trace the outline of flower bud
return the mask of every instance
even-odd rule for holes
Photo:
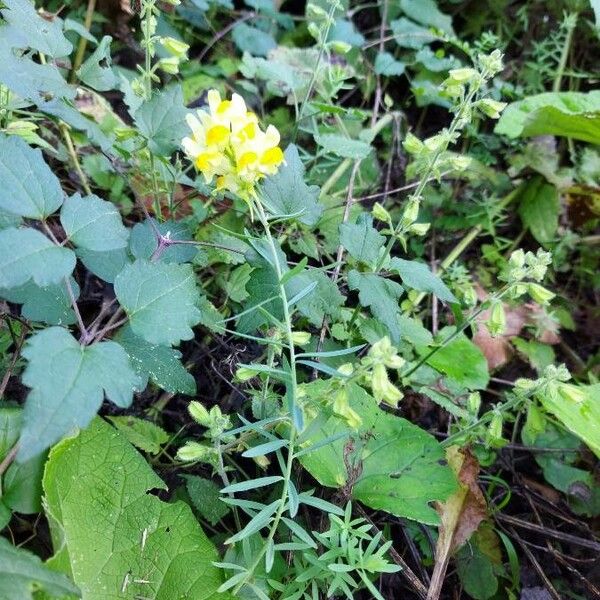
[[[211,458],[211,455],[214,451],[210,446],[196,442],[188,442],[177,451],[177,459],[185,462],[196,461],[206,461]]]
[[[488,427],[487,436],[487,441],[490,446],[498,447],[503,445],[502,432],[503,434],[503,416],[501,412],[495,411]]]
[[[494,337],[503,334],[506,328],[506,317],[502,301],[497,301],[491,306],[490,317],[487,322],[487,326],[491,335]]]
[[[169,74],[173,75],[178,74],[179,70],[179,58],[173,56],[166,58],[160,59],[158,62],[158,68]]]
[[[297,331],[292,333],[292,339],[295,345],[304,346],[309,343],[311,336],[308,332]]]
[[[172,55],[180,59],[185,58],[187,52],[189,48],[189,45],[182,41],[171,37],[161,37],[159,40],[162,46]]]
[[[340,388],[336,393],[334,397],[333,408],[334,413],[344,419],[351,428],[358,428],[362,423],[360,416],[350,407],[349,402],[348,393],[345,388]]]
[[[338,54],[343,55],[348,53],[353,47],[349,44],[340,40],[335,40],[330,42],[329,41],[329,46],[332,50]]]
[[[476,107],[483,113],[487,116],[494,119],[498,119],[501,115],[501,113],[504,109],[508,103],[498,101],[488,98],[483,98],[476,103]]]
[[[393,407],[397,407],[398,401],[402,399],[403,395],[389,380],[385,366],[381,364],[374,365],[371,380],[371,384],[374,396],[378,403],[380,402],[384,402]]]
[[[481,404],[481,397],[479,392],[473,392],[468,395],[467,401],[467,409],[470,414],[474,416],[477,416],[479,412]]]
[[[412,133],[408,132],[404,141],[403,142],[403,146],[406,151],[410,154],[414,155],[419,153],[424,147],[424,143],[414,135]]]
[[[414,223],[409,227],[409,232],[415,235],[420,236],[424,236],[428,231],[430,229],[431,223]]]
[[[527,288],[528,292],[534,301],[541,305],[544,305],[550,302],[556,295],[542,286],[536,283],[528,283]]]
[[[405,208],[401,221],[402,226],[407,228],[414,224],[418,217],[420,205],[419,198],[411,196],[408,201]]]
[[[373,217],[378,220],[388,223],[391,223],[391,217],[389,213],[381,204],[377,202],[373,205],[372,211]]]
[[[468,83],[478,76],[478,74],[476,70],[472,68],[459,68],[457,69],[451,69],[448,74],[449,75],[445,83],[450,85],[459,84],[463,84]]]
[[[188,406],[188,411],[193,419],[199,424],[208,427],[211,422],[210,414],[206,408],[200,402],[196,401],[192,401]]]

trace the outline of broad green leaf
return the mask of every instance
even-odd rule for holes
[[[159,223],[153,220],[154,226],[148,221],[136,224],[131,231],[130,246],[131,254],[136,258],[143,258],[150,259],[156,249],[158,244],[154,228],[155,226],[162,236],[168,236],[173,240],[192,241],[192,234],[188,226],[184,223],[180,221],[166,221]],[[198,252],[198,247],[190,244],[175,244],[165,249],[158,259],[162,262],[172,262],[179,263],[192,261]]]
[[[337,286],[324,272],[317,269],[307,269],[291,279],[286,286],[287,297],[291,298],[301,290],[306,288],[310,285],[316,283],[314,290],[298,301],[296,305],[300,313],[306,317],[313,326],[320,327],[325,316],[335,319],[339,316],[340,309],[344,302],[344,297],[339,291]]]
[[[28,228],[8,228],[0,231],[0,287],[10,288],[19,286],[32,279],[39,287],[45,287],[59,282],[70,275],[75,267],[76,257],[72,250],[56,245],[36,229]]]
[[[112,41],[112,36],[104,36],[95,50],[85,61],[81,66],[77,72],[78,77],[86,84],[97,91],[106,91],[117,88],[118,79],[112,69],[111,64],[110,45]]]
[[[0,502],[14,512],[26,514],[34,514],[40,512],[42,508],[41,500],[42,492],[42,477],[46,460],[46,451],[23,463],[17,463],[13,462],[7,470],[2,480],[2,494]]]
[[[452,18],[440,11],[435,0],[400,0],[400,7],[406,16],[425,26],[432,27],[440,30],[450,35],[454,35],[452,24]]]
[[[267,56],[269,51],[277,47],[277,44],[271,35],[255,27],[240,22],[232,29],[232,40],[241,52],[248,52],[254,56]]]
[[[230,510],[229,506],[223,502],[220,493],[220,489],[213,481],[198,476],[190,475],[182,475],[186,482],[186,489],[194,507],[200,514],[204,518],[213,526],[217,524]]]
[[[405,64],[402,62],[395,59],[393,55],[388,52],[379,52],[376,57],[374,67],[377,74],[388,76],[397,76],[402,75],[405,71]]]
[[[370,266],[374,267],[378,259],[380,250],[383,246],[385,242],[385,237],[378,232],[373,226],[373,218],[369,213],[364,213],[358,216],[356,223],[342,223],[339,228],[340,238],[340,242],[354,259]]]
[[[80,597],[79,589],[63,574],[55,572],[44,565],[38,556],[22,548],[15,548],[6,538],[0,537],[0,597],[4,600],[32,600],[34,591],[42,590],[56,597],[63,597],[68,595]]]
[[[18,440],[22,418],[22,408],[18,406],[6,405],[8,406],[0,405],[0,463]]]
[[[7,86],[10,90],[25,100],[30,100],[37,104],[56,98],[63,98],[74,99],[76,91],[75,86],[69,86],[56,66],[52,64],[40,64],[25,56],[18,56],[4,46],[0,46],[0,82]]]
[[[560,204],[558,191],[554,185],[547,183],[543,177],[537,176],[528,182],[521,196],[519,208],[519,213],[524,224],[539,243],[546,244],[553,240],[557,232],[560,209]]]
[[[390,270],[399,274],[405,286],[417,290],[434,294],[437,298],[445,302],[456,303],[457,299],[440,278],[432,272],[426,264],[416,261],[409,261],[395,257],[390,260]]]
[[[489,381],[489,373],[486,359],[481,350],[463,334],[459,334],[454,340],[442,347],[427,360],[427,364],[454,380],[461,385],[469,389],[485,389]],[[450,328],[440,331],[438,342],[441,342],[449,336]]]
[[[343,158],[348,158],[356,160],[366,158],[373,148],[367,143],[359,140],[353,139],[337,134],[316,134],[315,139],[316,143],[323,148],[326,152],[334,154]]]
[[[563,136],[595,144],[600,144],[600,91],[585,92],[550,92],[531,96],[523,100],[512,103],[504,110],[501,117],[494,130],[496,134],[505,135],[512,138],[545,135]]]
[[[113,250],[101,252],[93,251],[82,248],[76,248],[76,255],[90,272],[107,282],[113,283],[116,277],[131,260],[126,248],[121,248]]]
[[[12,227],[19,227],[22,223],[22,219],[20,216],[1,210],[0,211],[0,230]]]
[[[181,363],[181,352],[168,346],[152,344],[134,334],[130,326],[126,326],[120,330],[115,339],[126,351],[133,367],[145,383],[149,378],[157,385],[168,392],[194,395],[196,391],[196,384],[194,378]],[[141,387],[146,388],[143,382]]]
[[[201,314],[197,306],[200,297],[192,267],[188,264],[178,265],[159,262],[151,263],[145,260],[138,260],[132,264],[126,266],[116,278],[114,284],[115,293],[119,302],[129,317],[132,331],[150,343],[170,345],[193,338],[193,332],[191,328],[200,322]]]
[[[555,415],[567,429],[584,441],[596,455],[600,458],[600,384],[585,386],[577,386],[570,384],[558,384],[554,390],[547,386],[548,391],[538,396],[545,409]]]
[[[351,45],[352,46],[361,47],[365,42],[365,37],[359,32],[358,32],[353,22],[347,19],[336,19],[335,22],[331,28],[328,36],[327,41],[341,41]]]
[[[300,458],[301,463],[321,484],[330,487],[341,488],[350,481],[345,465],[349,464],[356,469],[355,479],[349,487],[353,498],[374,509],[383,510],[395,515],[434,525],[439,523],[439,516],[429,504],[434,501],[443,501],[457,488],[453,473],[445,463],[443,450],[438,442],[428,433],[404,419],[397,417],[378,408],[375,400],[356,384],[349,384],[350,407],[360,415],[362,423],[357,431],[349,431],[349,437],[339,439]],[[330,417],[310,440],[312,444],[348,429],[344,422],[336,417]],[[309,395],[317,397],[328,393],[327,382],[317,381],[303,386]]]
[[[294,219],[309,226],[314,226],[321,216],[323,209],[322,205],[318,203],[319,190],[318,186],[310,186],[305,183],[304,178],[305,168],[299,156],[297,148],[294,144],[290,144],[285,151],[285,165],[282,165],[276,174],[265,179],[261,187],[260,198],[268,212],[274,217],[283,217],[287,215],[295,215]]]
[[[111,203],[103,200],[94,195],[82,197],[77,193],[65,200],[61,210],[60,217],[61,223],[70,241],[77,246],[93,251],[100,252],[114,250],[126,247],[128,242],[129,232],[122,222],[120,214],[116,207]]]
[[[351,290],[358,290],[360,303],[364,308],[369,308],[374,317],[386,326],[393,342],[398,343],[402,335],[398,322],[399,302],[403,289],[401,285],[393,281],[384,278],[374,273],[361,273],[353,269],[348,275],[348,285]]]
[[[180,147],[182,139],[189,130],[185,120],[187,112],[183,102],[183,93],[180,86],[173,85],[157,93],[149,100],[143,103],[134,114],[134,119],[139,131],[148,141],[148,146],[151,152],[161,156],[170,156],[173,151]]]
[[[109,416],[108,418],[113,425],[120,431],[129,442],[138,448],[150,454],[155,455],[159,453],[162,445],[166,443],[169,439],[170,435],[157,425],[149,421],[131,416]]]
[[[407,48],[418,49],[436,40],[436,36],[431,33],[427,28],[423,27],[404,17],[390,22],[390,26],[396,42],[400,47]]]
[[[70,573],[87,600],[151,598],[155,600],[168,600],[188,598],[196,600],[226,600],[215,592],[223,581],[220,570],[211,564],[219,558],[216,550],[199,526],[188,505],[182,502],[166,503],[148,492],[154,489],[167,489],[163,482],[120,432],[98,418],[75,438],[65,439],[51,451],[44,478],[46,512],[50,522],[53,544],[57,554],[49,560],[53,567]]]
[[[71,44],[64,35],[62,29],[62,20],[55,16],[50,19],[43,18],[37,11],[34,4],[28,0],[3,0],[2,16],[7,23],[0,29],[0,33],[11,47],[21,49],[32,48],[43,54],[56,58],[63,57],[69,55],[73,49]]]
[[[12,214],[33,219],[44,219],[56,211],[63,202],[63,194],[59,181],[45,162],[39,149],[34,149],[18,136],[6,136],[0,133],[0,181],[2,181],[2,191],[0,191],[0,209]]]
[[[23,376],[23,383],[32,389],[27,398],[23,418],[23,427],[17,459],[21,462],[28,460],[60,440],[63,436],[77,427],[86,427],[99,409],[105,396],[120,407],[126,409],[131,403],[134,391],[139,388],[140,380],[131,367],[127,354],[119,344],[109,341],[83,346],[78,343],[67,330],[59,327],[51,327],[37,333],[28,340],[22,355],[29,361]]]
[[[69,325],[75,323],[76,319],[64,280],[58,284],[40,288],[30,281],[19,287],[7,289],[0,289],[0,296],[14,303],[22,304],[21,315],[31,321],[38,321],[53,325]],[[70,278],[71,287],[76,300],[79,296],[80,288],[74,279]]]

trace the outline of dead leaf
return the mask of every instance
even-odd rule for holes
[[[441,522],[435,555],[435,565],[428,594],[427,600],[438,600],[451,554],[466,542],[487,516],[487,506],[483,495],[478,485],[479,463],[469,449],[462,449],[456,445],[447,449],[446,454],[449,464],[457,476],[459,488],[446,502],[438,504],[436,508],[440,516]]]

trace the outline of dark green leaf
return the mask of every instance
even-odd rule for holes
[[[110,45],[112,41],[112,37],[108,36],[104,36],[95,50],[85,61],[81,66],[77,72],[78,77],[86,84],[92,88],[99,91],[108,91],[117,87],[118,79],[112,69],[111,64]]]
[[[412,288],[420,291],[434,294],[439,299],[443,301],[453,303],[457,302],[456,298],[440,278],[430,270],[426,264],[416,261],[408,261],[394,256],[390,262],[390,270],[398,273],[406,287]]]
[[[161,446],[169,440],[169,434],[157,425],[149,421],[131,416],[109,416],[108,418],[111,422],[124,436],[130,443],[143,451],[153,455],[158,454],[161,450]]]
[[[560,204],[558,191],[555,186],[545,181],[543,177],[537,176],[529,181],[522,194],[519,209],[519,213],[524,225],[528,228],[535,239],[542,244],[547,244],[553,240],[557,232],[560,209]]]
[[[213,481],[193,475],[182,475],[186,482],[186,489],[194,507],[200,514],[204,518],[213,526],[217,524],[223,517],[229,513],[230,509],[221,499],[219,487]]]
[[[351,223],[342,223],[340,226],[340,242],[345,247],[352,258],[369,266],[374,267],[378,259],[380,250],[383,246],[385,242],[385,237],[378,232],[373,226],[373,219],[371,215],[367,213],[363,213],[358,218],[355,224]]]

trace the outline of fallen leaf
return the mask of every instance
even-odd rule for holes
[[[428,593],[427,600],[437,600],[440,594],[450,557],[454,551],[461,547],[478,528],[480,524],[487,516],[487,506],[483,495],[478,485],[479,463],[475,457],[468,448],[462,449],[457,446],[451,446],[446,450],[446,455],[449,465],[456,474],[459,484],[459,489],[443,503],[438,503],[436,508],[441,520],[435,554],[435,565]]]

